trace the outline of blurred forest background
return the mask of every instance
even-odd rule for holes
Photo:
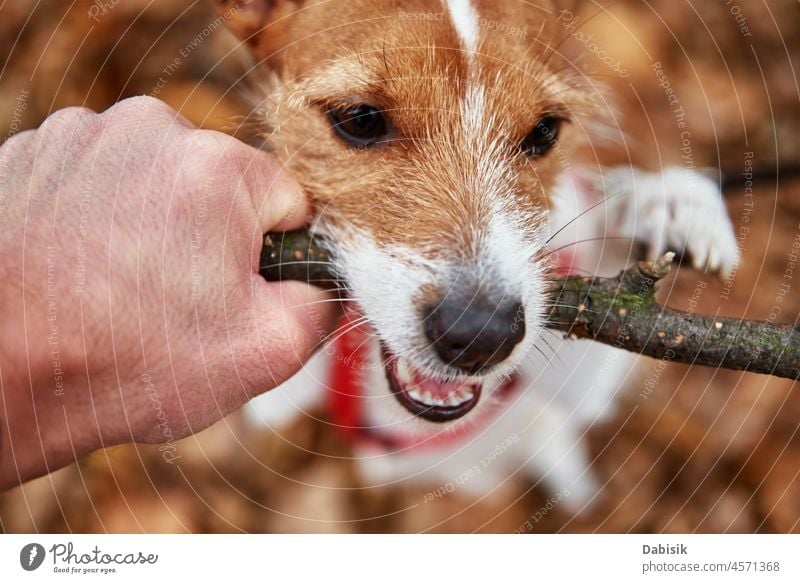
[[[345,442],[323,423],[303,418],[281,435],[248,427],[239,413],[178,445],[180,464],[166,464],[155,446],[122,446],[90,455],[79,463],[0,495],[0,531],[11,532],[513,532],[528,521],[532,532],[800,532],[800,385],[785,380],[700,367],[670,365],[662,372],[657,361],[646,361],[614,418],[591,429],[589,437],[594,469],[604,485],[604,501],[577,518],[556,507],[535,521],[551,494],[520,478],[481,500],[454,492],[434,502],[421,504],[430,487],[398,486],[369,489],[359,482]],[[800,4],[795,0],[619,0],[603,11],[594,2],[579,3],[583,37],[571,39],[583,63],[618,93],[620,118],[642,163],[681,164],[681,135],[652,65],[659,60],[686,112],[696,164],[720,169],[731,181],[725,193],[737,235],[747,209],[750,229],[742,241],[744,261],[726,295],[723,283],[683,267],[661,286],[661,301],[685,310],[699,279],[708,282],[696,311],[796,323],[800,312],[800,273],[796,272],[784,302],[777,300],[794,238],[800,234],[800,182],[795,175],[800,156]],[[206,0],[107,0],[103,2],[44,0],[7,0],[0,3],[0,137],[36,126],[53,110],[76,104],[101,111],[124,97],[154,93],[199,126],[226,131],[249,107],[234,87],[249,64],[221,25],[203,33],[215,19]],[[740,179],[749,157],[756,172],[754,194],[747,197]],[[202,38],[170,73],[166,67],[202,33]],[[658,378],[652,394],[643,399],[644,380]],[[624,67],[625,76],[611,69],[611,61]],[[599,60],[592,44],[606,51]]]

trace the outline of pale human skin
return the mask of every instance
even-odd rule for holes
[[[296,282],[268,283],[257,274],[262,233],[302,227],[308,219],[309,206],[301,187],[286,175],[269,156],[220,133],[196,129],[163,103],[145,96],[126,100],[99,114],[78,107],[55,112],[38,129],[14,136],[0,147],[0,457],[0,488],[7,488],[52,471],[97,448],[128,442],[166,443],[204,429],[256,395],[278,385],[298,371],[330,329],[335,311],[320,290]]]

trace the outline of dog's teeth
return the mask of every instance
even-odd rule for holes
[[[420,383],[412,384],[415,376],[416,376],[408,363],[398,359],[396,366],[396,374],[398,379],[406,385],[405,390],[407,396],[411,399],[421,404],[431,407],[457,407],[469,401],[474,398],[474,386],[465,384],[450,392],[445,396],[441,396],[427,389],[425,383]]]
[[[419,402],[423,402],[423,396],[420,391],[417,387],[413,387],[407,390],[407,392],[408,396],[414,400]]]
[[[432,395],[430,392],[427,391],[422,394],[422,402],[427,405],[432,406],[437,405],[437,401]]]
[[[460,391],[457,395],[458,403],[459,405],[464,403],[468,401],[472,398],[472,395],[468,392],[470,391]]]
[[[400,358],[397,361],[396,371],[398,379],[404,383],[411,383],[413,380],[413,375],[409,366],[404,359]]]
[[[428,406],[445,406],[444,400],[435,397],[428,391],[424,391],[417,385],[406,390],[407,395],[414,400]]]
[[[450,407],[455,407],[461,404],[463,401],[460,396],[456,393],[451,393],[447,398],[446,405]]]

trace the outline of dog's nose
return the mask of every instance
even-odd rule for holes
[[[511,300],[494,303],[482,297],[459,298],[449,296],[428,310],[425,320],[425,333],[439,356],[445,363],[473,374],[505,360],[525,335],[524,311],[520,302]]]

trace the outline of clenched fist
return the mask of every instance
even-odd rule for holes
[[[152,98],[127,99],[101,114],[77,108],[60,111],[48,118],[39,129],[19,134],[0,147],[0,363],[0,487],[8,487],[57,468],[94,449],[130,441],[164,443],[201,430],[261,392],[280,384],[299,369],[328,331],[333,315],[321,292],[298,282],[268,283],[257,274],[263,232],[302,227],[309,211],[300,186],[285,176],[270,157],[223,134],[193,128],[166,105]]]

